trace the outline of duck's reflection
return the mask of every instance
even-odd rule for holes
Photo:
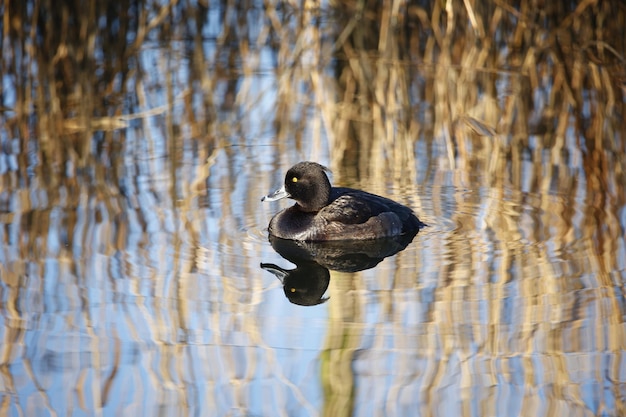
[[[324,296],[330,281],[330,270],[345,272],[355,272],[373,268],[385,258],[404,250],[417,233],[412,233],[399,236],[373,240],[361,241],[344,241],[310,242],[287,240],[270,236],[269,240],[273,248],[284,258],[296,265],[296,268],[288,270],[271,263],[261,263],[261,268],[273,273],[282,283],[285,294],[289,301],[295,304],[308,306],[321,304],[329,299]]]
[[[330,281],[330,274],[328,269],[313,261],[299,261],[295,269],[288,270],[271,263],[262,263],[261,267],[266,270],[273,273],[282,283],[284,292],[289,301],[298,305],[309,306],[321,304],[329,299],[323,296],[327,289]]]

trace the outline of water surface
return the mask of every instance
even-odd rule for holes
[[[182,5],[157,13],[144,11],[137,3],[122,4],[130,14],[105,12],[96,25],[79,10],[73,16],[98,42],[68,29],[61,38],[43,29],[30,3],[21,13],[28,37],[13,27],[3,37],[3,88],[0,133],[0,415],[438,416],[620,416],[626,413],[625,307],[626,223],[623,87],[615,56],[589,41],[585,55],[561,54],[588,33],[584,30],[611,10],[551,10],[573,38],[572,43],[535,45],[553,53],[535,54],[533,47],[519,44],[518,17],[537,18],[531,10],[492,5],[469,12],[466,5],[457,5],[458,32],[446,31],[440,3],[411,7],[406,21],[391,9],[364,11],[362,23],[355,23],[353,10],[250,4],[246,7]],[[275,251],[266,234],[270,217],[291,202],[261,203],[260,198],[281,184],[287,168],[301,160],[314,160],[332,168],[334,184],[366,189],[409,205],[428,226],[395,254],[385,252],[368,266],[348,268],[318,254],[302,267],[321,290],[315,306],[297,305],[288,300],[291,289],[260,264],[271,264],[288,271],[302,266]],[[551,19],[523,30],[528,39],[548,39],[555,27]],[[483,32],[489,20],[497,33],[493,45]],[[555,56],[570,61],[571,74],[554,64]],[[611,28],[614,39],[623,39],[623,28]],[[610,47],[624,55],[624,45],[617,40]],[[440,31],[420,26],[429,21]]]

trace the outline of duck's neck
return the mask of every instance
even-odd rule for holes
[[[296,201],[301,211],[308,212],[317,212],[329,204],[331,187],[329,182],[326,177],[326,184],[318,185],[316,191],[315,189],[314,197],[305,203],[301,201]]]

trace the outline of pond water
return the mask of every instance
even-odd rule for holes
[[[44,63],[55,69],[66,57],[58,52],[52,64],[43,56],[20,57],[18,43],[5,37],[0,167],[0,415],[401,416],[618,416],[626,415],[626,240],[626,157],[623,92],[605,83],[615,74],[589,60],[574,61],[573,82],[549,58],[526,67],[515,56],[480,67],[487,46],[441,49],[435,62],[426,62],[430,40],[413,47],[424,55],[400,60],[380,41],[373,52],[359,43],[358,24],[348,17],[353,45],[340,30],[330,42],[334,19],[307,26],[307,11],[250,6],[247,25],[235,19],[242,10],[210,3],[199,38],[147,36],[134,51],[121,53],[127,66],[105,84],[107,64],[96,46],[94,71],[44,75]],[[332,168],[331,182],[384,195],[411,207],[428,226],[411,239],[332,245],[269,241],[266,228],[272,215],[293,202],[261,202],[261,197],[281,185],[288,167],[302,160],[314,160]],[[436,6],[413,9],[414,16],[439,16]],[[169,10],[182,28],[187,8]],[[442,32],[419,33],[445,45]],[[69,85],[62,98],[56,97],[58,85]],[[463,37],[446,32],[454,46]],[[154,13],[155,30],[166,24]],[[503,44],[494,57],[511,53]]]

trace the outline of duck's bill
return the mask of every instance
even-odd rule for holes
[[[263,269],[270,272],[276,276],[281,282],[282,283],[289,273],[290,272],[274,264],[268,263],[261,263],[260,266]]]
[[[290,194],[286,191],[284,186],[270,194],[263,197],[262,197],[261,201],[274,201],[289,197],[290,197]]]

